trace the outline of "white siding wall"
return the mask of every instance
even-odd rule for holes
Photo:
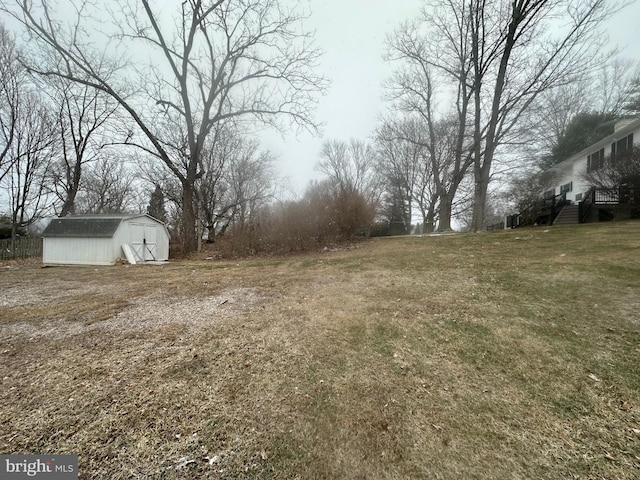
[[[580,202],[582,198],[576,199],[576,196],[582,193],[583,195],[588,192],[591,187],[588,181],[586,181],[584,177],[587,171],[587,157],[585,156],[574,162],[573,168],[573,191],[567,194],[567,199]]]
[[[572,190],[566,194],[566,199],[576,202],[576,196],[586,193],[589,190],[590,186],[583,178],[587,170],[587,156],[584,156],[570,163],[560,170],[555,180],[555,185],[556,183],[554,194],[558,196],[561,192],[561,186],[572,182]]]
[[[114,253],[117,257],[125,258],[124,252],[122,250],[122,244],[130,244],[129,236],[129,232],[126,224],[126,220],[121,223],[119,227],[116,231],[112,240],[112,242]]]
[[[165,261],[169,259],[169,243],[170,239],[168,231],[165,225],[158,225],[157,232],[158,256],[158,260]]]
[[[112,249],[112,238],[76,238],[54,237],[48,237],[43,239],[43,264],[81,264],[104,265],[110,265],[115,263],[115,258]]]

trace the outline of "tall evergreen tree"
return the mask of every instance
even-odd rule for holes
[[[629,90],[629,99],[623,108],[624,108],[625,113],[636,116],[640,115],[640,74],[633,82]]]
[[[147,214],[161,221],[166,223],[166,216],[165,203],[163,191],[159,185],[156,186],[150,197],[150,201],[147,207]]]
[[[583,112],[576,115],[567,126],[563,136],[558,140],[557,144],[553,147],[551,155],[542,159],[541,166],[543,169],[547,169],[556,164],[563,161],[614,132],[616,116],[610,113],[596,112]]]

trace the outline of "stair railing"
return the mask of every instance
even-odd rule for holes
[[[563,207],[567,205],[566,196],[566,192],[559,194],[554,196],[553,198],[549,220],[549,225],[553,225],[554,222],[560,213]]]
[[[585,195],[583,199],[579,204],[579,223],[586,223],[587,220],[592,207],[595,202],[595,189],[591,188]]]

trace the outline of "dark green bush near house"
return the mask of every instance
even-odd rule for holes
[[[11,226],[5,225],[0,225],[0,239],[4,239],[12,237],[11,236]]]
[[[12,228],[11,224],[6,224],[0,223],[0,239],[7,239],[11,238],[12,234]],[[23,228],[19,228],[17,231],[17,235],[20,236],[25,236],[26,232]]]

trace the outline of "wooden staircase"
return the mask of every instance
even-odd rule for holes
[[[579,224],[579,205],[565,205],[562,209],[554,221],[552,225],[570,225]]]

